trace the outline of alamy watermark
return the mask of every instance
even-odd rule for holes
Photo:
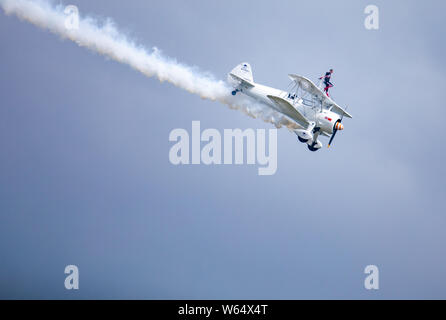
[[[265,129],[246,129],[242,131],[241,129],[225,129],[222,135],[218,129],[206,129],[201,132],[200,121],[193,121],[191,135],[187,130],[180,128],[174,129],[170,132],[169,141],[175,142],[169,152],[169,159],[172,164],[177,165],[187,165],[192,164],[219,165],[223,164],[228,165],[234,164],[239,165],[245,164],[250,165],[258,164],[258,175],[274,175],[277,170],[277,129],[269,129],[268,138]],[[246,160],[245,157],[245,146],[246,148]]]
[[[379,270],[377,266],[375,265],[369,265],[365,267],[364,272],[367,276],[364,281],[364,285],[365,289],[370,290],[378,290],[379,288]]]
[[[364,21],[364,25],[367,30],[378,30],[379,28],[379,8],[375,5],[369,5],[364,9],[364,13],[367,15]]]
[[[71,30],[78,30],[79,28],[79,11],[77,6],[73,5],[68,5],[67,7],[66,5],[64,12],[67,16],[65,20],[65,25],[66,29]]]
[[[79,288],[79,270],[77,266],[75,265],[66,265],[64,273],[68,275],[65,279],[64,284],[66,289],[69,290],[78,290]]]

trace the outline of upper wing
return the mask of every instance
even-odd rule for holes
[[[314,96],[324,104],[327,108],[331,108],[331,112],[332,111],[341,115],[341,116],[345,116],[349,118],[353,118],[348,112],[338,105],[323,92],[310,80],[300,75],[290,74],[289,76],[291,80],[295,81],[303,90],[309,93]]]
[[[308,119],[301,114],[298,110],[287,101],[284,99],[277,96],[269,95],[266,96],[277,106],[279,111],[294,120],[299,124],[304,127],[308,127],[309,123]]]

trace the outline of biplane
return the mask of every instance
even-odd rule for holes
[[[344,117],[353,118],[348,112],[337,104],[323,92],[321,87],[316,86],[312,81],[302,76],[294,74],[290,74],[291,83],[289,91],[284,91],[255,83],[253,79],[252,69],[249,63],[241,63],[230,72],[228,76],[228,81],[235,87],[231,94],[236,95],[240,92],[270,107],[284,115],[297,124],[298,129],[293,130],[300,142],[307,144],[309,150],[314,152],[322,148],[323,145],[319,139],[321,135],[329,138],[328,148],[332,143],[338,131],[342,131],[344,127],[342,123]]]

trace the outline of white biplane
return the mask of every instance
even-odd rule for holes
[[[265,104],[294,121],[299,129],[295,129],[294,132],[298,137],[299,141],[308,145],[308,149],[314,152],[322,148],[322,144],[319,139],[321,135],[330,138],[328,145],[329,148],[337,132],[344,129],[342,122],[344,116],[348,118],[353,118],[347,111],[338,105],[310,80],[302,76],[291,74],[289,76],[292,81],[292,85],[291,90],[287,92],[255,83],[253,80],[252,70],[249,63],[241,63],[230,72],[228,76],[228,81],[234,86],[233,96],[240,92],[251,97],[260,102]]]

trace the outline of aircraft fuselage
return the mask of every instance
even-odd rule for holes
[[[253,87],[242,89],[240,92],[260,102],[265,104],[276,111],[281,112],[277,107],[275,103],[268,98],[268,95],[279,96],[285,99],[289,102],[303,115],[308,119],[316,123],[315,126],[328,135],[331,135],[337,122],[340,118],[339,114],[333,112],[327,109],[316,106],[305,105],[302,100],[300,100],[296,97],[293,99],[291,94],[282,90],[255,83],[253,83]],[[301,124],[297,122],[299,126],[305,129]]]

